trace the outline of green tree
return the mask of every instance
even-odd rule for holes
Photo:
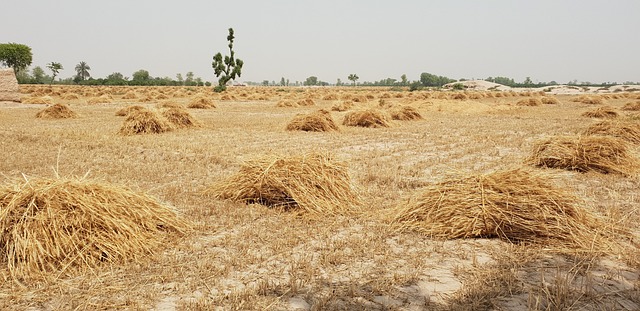
[[[526,78],[523,83],[525,85],[532,85],[533,83],[533,82],[530,77],[526,77]]]
[[[179,85],[184,85],[184,80],[181,73],[177,73],[176,76],[177,81]]]
[[[127,83],[127,78],[126,78],[119,72],[114,72],[106,77],[104,84],[109,85],[126,85]]]
[[[185,85],[189,86],[193,86],[195,85],[194,78],[194,73],[190,71],[191,72],[187,72],[185,76],[186,77],[185,81]]]
[[[356,81],[360,78],[355,74],[351,74],[347,77],[349,78],[347,79],[352,81],[354,86],[356,86]]]
[[[407,84],[407,80],[408,82],[406,74],[402,74],[404,75],[401,75],[401,80],[402,86],[406,86]]]
[[[32,62],[32,53],[30,47],[22,44],[12,43],[7,43],[5,44],[0,44],[0,63],[1,65],[13,68],[16,74],[21,71],[26,69]]]
[[[90,71],[91,69],[90,67],[86,62],[82,61],[76,65],[75,68],[77,75],[76,75],[80,81],[84,81],[88,78],[90,77],[89,69]]]
[[[318,78],[315,76],[310,76],[305,80],[303,84],[306,86],[313,86],[318,85]]]
[[[146,85],[150,84],[151,77],[148,71],[143,69],[137,71],[132,74],[132,81],[133,85]]]
[[[50,62],[52,63],[47,64],[47,68],[49,68],[52,72],[52,78],[50,84],[54,81],[59,72],[59,71],[64,69],[62,65],[60,63],[54,62]]]
[[[33,83],[38,84],[44,84],[46,81],[46,74],[43,68],[39,66],[36,66],[36,67],[32,69]]]
[[[283,86],[287,85],[286,84],[286,81],[284,77],[282,77],[280,81],[280,85]]]
[[[448,83],[454,82],[455,80],[442,76],[438,76],[433,74],[427,73],[422,73],[420,77],[420,82],[424,85],[422,86],[431,87],[440,87]]]
[[[233,28],[229,28],[229,33],[227,37],[230,55],[223,58],[220,52],[214,55],[212,65],[215,75],[219,78],[218,85],[214,89],[214,91],[219,92],[226,90],[226,85],[229,81],[241,76],[241,72],[244,62],[240,59],[235,59],[235,53],[233,50],[234,32]]]

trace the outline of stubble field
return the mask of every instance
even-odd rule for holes
[[[389,211],[420,194],[424,188],[453,176],[477,175],[524,166],[536,141],[560,135],[577,135],[599,120],[581,114],[608,105],[626,122],[640,124],[637,112],[621,110],[626,104],[640,101],[638,93],[595,95],[601,102],[592,103],[576,102],[577,95],[555,95],[559,103],[530,106],[517,102],[543,96],[536,92],[414,92],[368,88],[233,88],[222,94],[213,94],[209,88],[167,87],[100,87],[22,86],[23,102],[37,102],[36,98],[66,104],[79,115],[75,118],[51,120],[34,117],[46,104],[0,104],[0,173],[5,182],[41,177],[78,177],[125,186],[151,195],[176,209],[192,228],[186,235],[169,237],[156,251],[132,261],[105,263],[93,268],[36,280],[17,280],[0,264],[0,309],[33,310],[212,310],[636,310],[640,308],[638,230],[640,198],[638,173],[623,175],[529,167],[554,177],[551,183],[577,196],[579,206],[614,224],[622,233],[611,233],[617,247],[601,247],[596,240],[591,251],[546,243],[513,243],[500,239],[437,239],[409,230],[398,230],[385,220]],[[347,165],[353,188],[361,202],[357,210],[347,214],[321,214],[218,199],[205,191],[238,171],[245,161],[265,156],[291,157],[312,152],[329,153]],[[134,104],[153,109],[168,102],[186,107],[198,96],[213,100],[216,108],[187,110],[202,125],[159,134],[121,135],[119,131],[125,117],[115,115],[117,110]],[[341,122],[349,112],[370,107],[387,113],[400,106],[414,107],[424,119],[407,121],[390,120],[390,127],[372,128],[345,126]],[[328,111],[340,130],[329,132],[286,131],[286,126],[297,114],[314,112],[320,108]],[[638,158],[638,144],[629,143],[631,155]],[[347,110],[332,108],[347,101]]]

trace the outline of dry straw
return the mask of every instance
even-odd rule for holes
[[[605,120],[592,125],[582,134],[589,135],[601,135],[617,137],[633,143],[640,144],[640,123],[627,121],[621,121]]]
[[[212,99],[201,95],[195,97],[191,100],[187,106],[187,108],[201,109],[205,109],[216,108],[216,107]]]
[[[143,110],[139,111],[134,111],[128,114],[120,129],[120,134],[125,135],[160,133],[169,131],[173,129],[172,125],[163,117],[157,114],[156,112],[148,110]]]
[[[555,105],[560,104],[560,103],[558,99],[554,97],[549,97],[545,96],[540,98],[541,103],[546,105],[553,104]]]
[[[584,210],[573,195],[550,183],[550,175],[529,169],[518,168],[481,175],[472,175],[453,178],[427,186],[417,197],[399,205],[390,211],[391,222],[399,229],[414,231],[433,237],[446,239],[467,238],[498,238],[513,242],[522,242],[570,244],[583,248],[592,249],[598,237],[597,230],[602,226],[597,217]]]
[[[249,203],[257,203],[272,207],[297,208],[316,215],[337,214],[347,214],[356,210],[359,205],[359,199],[352,186],[347,165],[343,162],[336,160],[331,154],[311,153],[294,156],[280,156],[270,155],[257,158],[243,163],[239,172],[211,186],[206,192],[216,198]]]
[[[622,108],[622,110],[629,111],[640,111],[640,101],[636,102],[630,102],[625,104]]]
[[[542,101],[538,98],[526,98],[519,100],[516,104],[516,105],[521,106],[538,106],[542,105]]]
[[[339,129],[328,111],[323,109],[307,114],[300,114],[296,115],[290,123],[286,126],[286,130],[291,131],[308,131],[317,132],[338,131]]]
[[[183,108],[170,108],[162,111],[162,116],[165,118],[177,128],[182,128],[197,127],[201,124]]]
[[[638,169],[638,160],[632,156],[629,150],[628,143],[618,138],[606,136],[558,136],[541,140],[535,143],[533,148],[532,155],[524,161],[527,163],[535,166],[573,170],[581,172],[594,171],[602,173],[615,173],[625,175],[631,175]]]
[[[130,113],[136,111],[148,111],[148,109],[142,106],[138,105],[133,105],[125,107],[124,107],[116,111],[115,114],[117,116],[126,116]]]
[[[59,103],[50,106],[40,111],[36,114],[36,118],[51,119],[57,119],[74,118],[78,116],[70,107],[64,104]]]
[[[138,259],[162,245],[169,232],[183,233],[189,230],[189,226],[181,220],[173,209],[160,203],[155,199],[145,194],[135,192],[123,187],[90,181],[73,179],[48,179],[40,178],[23,182],[9,183],[0,186],[0,262],[6,265],[10,274],[17,280],[39,275],[58,275],[68,272],[90,269],[104,262],[115,262]]]
[[[345,100],[338,103],[334,104],[331,108],[332,111],[336,111],[341,112],[346,111],[352,108],[354,105],[353,101],[349,100]]]
[[[368,110],[364,110],[354,111],[348,112],[345,116],[343,120],[343,125],[349,126],[366,127],[372,128],[391,127],[387,114],[378,110],[370,109]]]
[[[27,104],[35,104],[50,105],[54,104],[54,101],[52,97],[48,96],[43,96],[41,97],[29,97],[22,99],[22,103]]]
[[[409,106],[402,106],[404,107],[399,107],[391,110],[390,113],[392,119],[395,120],[405,120],[403,121],[412,120],[420,120],[424,118],[422,116],[416,108]]]
[[[581,115],[585,117],[596,118],[614,118],[618,117],[618,114],[612,107],[608,106],[604,106],[582,113]]]

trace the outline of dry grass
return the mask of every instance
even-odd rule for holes
[[[54,101],[52,97],[48,96],[36,97],[38,96],[34,96],[30,97],[22,98],[22,103],[27,104],[33,104],[50,105],[54,104]]]
[[[626,142],[617,138],[605,136],[558,136],[541,140],[535,143],[533,149],[531,156],[526,160],[527,163],[535,166],[573,170],[581,172],[595,171],[602,173],[615,173],[625,175],[631,175],[637,170],[638,164],[638,160],[632,155]]]
[[[585,135],[601,135],[617,137],[622,139],[633,143],[640,144],[640,123],[629,121],[620,121],[606,120],[594,124],[590,126],[587,130],[582,133]]]
[[[426,187],[417,198],[401,204],[391,211],[393,223],[403,230],[413,230],[429,236],[448,239],[465,238],[491,238],[495,237],[512,242],[559,243],[589,249],[593,247],[593,240],[597,237],[596,229],[601,225],[597,218],[582,208],[574,196],[550,183],[550,175],[528,169],[519,168],[481,175],[475,175],[453,178]]]
[[[415,120],[422,120],[423,118],[422,116],[416,108],[409,106],[401,106],[403,107],[398,107],[390,111],[391,118],[394,120],[400,120],[404,121]]]
[[[298,208],[313,214],[321,215],[342,214],[352,213],[359,205],[359,200],[350,178],[347,165],[328,154],[309,153],[304,155],[294,156],[265,156],[243,163],[238,173],[211,186],[206,192],[216,198],[249,203],[256,203],[272,207]]]
[[[640,101],[636,101],[638,102],[630,102],[625,104],[621,109],[625,111],[640,111]]]
[[[619,115],[612,107],[608,106],[602,106],[604,107],[600,107],[593,110],[587,111],[581,114],[581,116],[593,118],[615,118]]]
[[[163,110],[161,114],[167,120],[177,128],[182,128],[199,127],[201,123],[196,119],[187,111],[183,108],[168,108],[170,109]]]
[[[332,111],[336,111],[341,112],[346,111],[352,108],[354,105],[353,101],[349,100],[345,100],[338,103],[334,104],[331,108]]]
[[[379,110],[371,109],[366,110],[361,110],[348,112],[344,117],[343,121],[343,125],[350,126],[362,127],[375,128],[379,128],[390,127],[391,123],[389,122],[389,118],[385,112]]]
[[[96,97],[94,97],[87,99],[87,104],[95,104],[108,103],[112,103],[114,102],[112,96],[108,95],[105,95],[107,94]]]
[[[330,112],[326,110],[322,109],[308,114],[300,114],[296,115],[286,127],[286,130],[291,131],[306,131],[317,132],[338,131],[339,129],[332,117]]]
[[[516,105],[521,106],[539,106],[543,104],[541,100],[538,98],[526,98],[519,100],[516,104]]]
[[[167,132],[173,129],[172,125],[163,117],[154,111],[148,110],[141,110],[137,111],[134,111],[128,114],[120,129],[120,134],[124,135],[147,134],[154,134]]]
[[[168,232],[186,232],[189,226],[179,218],[173,209],[162,204],[152,197],[121,187],[102,183],[73,179],[43,179],[36,178],[23,182],[7,184],[0,186],[0,242],[2,254],[1,262],[7,265],[11,277],[18,280],[35,276],[56,276],[70,271],[90,269],[106,262],[118,262],[139,259],[163,244]]]
[[[129,105],[131,106],[124,107],[116,111],[115,114],[117,116],[126,116],[130,113],[136,111],[145,111],[149,109],[139,105]]]
[[[57,119],[74,118],[78,116],[70,107],[64,104],[59,103],[50,106],[40,111],[36,114],[36,118],[51,119]]]
[[[546,104],[548,105],[550,104],[555,105],[560,104],[560,102],[556,97],[552,97],[544,96],[540,98],[542,104]]]
[[[200,109],[207,109],[216,108],[216,107],[212,99],[204,96],[196,96],[196,97],[190,100],[187,106],[187,108]]]
[[[575,102],[578,102],[591,105],[599,105],[604,104],[604,100],[603,98],[599,96],[594,96],[582,95],[574,99]]]

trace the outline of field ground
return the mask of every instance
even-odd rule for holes
[[[422,187],[452,174],[485,173],[521,165],[537,139],[553,136],[577,134],[596,121],[580,115],[595,106],[571,101],[577,96],[557,95],[559,105],[516,106],[519,99],[540,95],[508,93],[489,97],[453,99],[449,94],[433,92],[399,92],[386,89],[359,89],[233,88],[226,99],[203,88],[135,88],[137,99],[122,99],[130,88],[77,88],[29,86],[22,92],[51,96],[56,103],[67,103],[80,117],[61,120],[35,119],[35,114],[45,106],[33,104],[0,104],[0,172],[7,180],[27,177],[82,176],[127,186],[148,193],[177,208],[196,227],[192,234],[172,241],[143,261],[102,266],[79,275],[62,277],[55,281],[19,284],[8,278],[0,279],[0,309],[33,310],[92,310],[107,309],[156,310],[429,310],[640,310],[640,252],[637,247],[640,200],[638,174],[628,177],[547,169],[558,176],[557,183],[584,200],[583,206],[631,230],[629,249],[603,255],[537,245],[515,245],[496,239],[435,240],[416,233],[392,231],[377,215],[419,193]],[[244,160],[267,154],[297,154],[313,151],[329,151],[348,164],[350,174],[366,209],[360,216],[318,216],[214,199],[202,194],[208,186],[236,172]],[[340,126],[339,132],[319,133],[285,131],[285,126],[297,114],[327,108],[346,99],[355,99],[354,108],[406,105],[416,108],[425,119],[417,121],[394,121],[390,128],[364,128]],[[204,126],[158,134],[123,136],[117,133],[124,119],[115,115],[116,110],[133,103],[153,108],[158,103],[170,101],[183,105],[200,93],[214,99],[216,109],[188,109]],[[637,94],[604,97],[604,102],[625,116],[622,105],[640,100]],[[280,100],[314,99],[314,106],[275,107]],[[109,103],[88,104],[86,99],[110,93]],[[332,118],[339,124],[347,112],[331,111]],[[78,94],[78,99],[62,99],[71,92]]]

